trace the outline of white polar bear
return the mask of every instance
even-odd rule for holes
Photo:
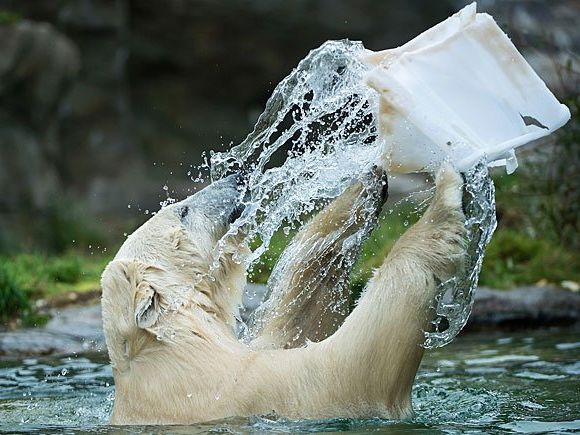
[[[239,213],[237,180],[234,175],[216,182],[186,200],[164,208],[129,237],[102,275],[103,322],[116,388],[112,419],[113,424],[185,424],[237,416],[275,414],[289,418],[377,417],[404,418],[411,415],[411,387],[423,353],[423,333],[430,325],[437,283],[450,277],[463,263],[465,252],[461,176],[446,166],[437,175],[435,196],[422,218],[401,237],[368,284],[354,310],[345,318],[341,312],[329,321],[320,318],[319,306],[311,301],[328,299],[328,280],[305,287],[304,266],[324,262],[317,247],[335,225],[344,225],[361,194],[373,195],[379,209],[385,199],[382,176],[378,174],[372,188],[365,192],[360,182],[352,186],[301,229],[293,243],[304,256],[297,259],[296,267],[285,271],[270,298],[259,334],[249,345],[238,340],[234,330],[236,312],[245,283],[245,269],[231,258],[240,247],[238,239],[230,238],[216,268],[211,267],[216,246]]]

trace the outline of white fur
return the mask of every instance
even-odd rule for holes
[[[338,330],[320,341],[296,348],[282,349],[286,339],[275,338],[275,329],[268,329],[267,343],[278,343],[276,349],[247,345],[237,340],[233,330],[234,316],[244,284],[245,270],[232,260],[232,253],[239,248],[239,240],[231,239],[217,269],[209,273],[217,243],[228,226],[215,216],[210,218],[195,196],[183,202],[165,208],[130,236],[103,274],[103,321],[116,387],[116,394],[112,417],[113,424],[151,424],[192,423],[235,416],[247,416],[273,413],[290,418],[370,417],[404,418],[412,413],[410,391],[422,354],[423,329],[428,328],[437,281],[446,279],[461,266],[464,253],[460,176],[448,167],[438,174],[436,195],[422,218],[402,236],[369,283],[357,305]],[[323,232],[311,230],[324,227],[325,219],[336,218],[333,212],[320,213],[304,231],[324,237]],[[180,207],[187,203],[194,209],[185,221],[180,218]],[[333,206],[338,214],[354,202],[343,200]],[[235,200],[222,201],[225,209]]]

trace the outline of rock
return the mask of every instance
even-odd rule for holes
[[[51,112],[55,109],[62,95],[63,90],[76,76],[80,68],[80,54],[75,44],[62,34],[55,30],[53,26],[47,23],[37,23],[26,20],[22,20],[14,24],[6,26],[0,26],[0,67],[0,94],[4,97],[15,89],[18,94],[14,101],[23,99],[28,113],[32,112],[33,124],[46,123],[45,118],[53,116]],[[26,91],[22,95],[19,89],[24,83]]]
[[[28,355],[71,354],[92,351],[106,351],[105,342],[102,327],[100,304],[88,306],[76,306],[50,311],[53,317],[44,327],[34,328],[28,328],[0,333],[0,357],[16,357]]]
[[[51,165],[47,164],[45,151],[34,133],[18,124],[6,125],[0,120],[0,169],[0,210],[17,210],[25,204],[36,209],[46,209],[51,196],[58,190],[59,184],[57,173]],[[18,153],[13,152],[14,148],[18,148]]]
[[[467,329],[474,329],[490,327],[497,328],[537,328],[551,326],[564,326],[576,324],[580,319],[580,294],[552,287],[541,287],[529,286],[506,291],[495,290],[487,288],[479,288],[475,295],[474,307],[467,325]]]
[[[16,238],[25,239],[33,232],[24,222],[29,216],[33,219],[45,214],[55,196],[62,195],[62,171],[60,145],[58,138],[59,115],[65,91],[75,78],[80,68],[80,57],[78,49],[74,43],[48,23],[39,23],[26,20],[21,20],[9,25],[0,25],[0,212],[0,227],[6,229],[6,235],[0,234],[0,247],[17,245]]]

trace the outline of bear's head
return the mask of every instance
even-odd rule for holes
[[[104,332],[113,366],[118,369],[139,352],[152,340],[161,341],[174,333],[173,329],[181,323],[184,328],[192,329],[194,325],[187,324],[188,318],[199,319],[200,314],[229,326],[235,325],[234,311],[239,305],[243,286],[245,282],[245,267],[233,258],[235,253],[247,250],[241,244],[242,234],[225,236],[233,222],[239,217],[243,210],[242,196],[243,182],[239,175],[231,175],[212,184],[183,201],[164,207],[126,239],[115,257],[103,273],[101,283]]]

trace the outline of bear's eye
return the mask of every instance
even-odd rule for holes
[[[187,206],[185,206],[181,208],[180,213],[180,218],[183,219],[187,216],[189,212],[189,207]]]

